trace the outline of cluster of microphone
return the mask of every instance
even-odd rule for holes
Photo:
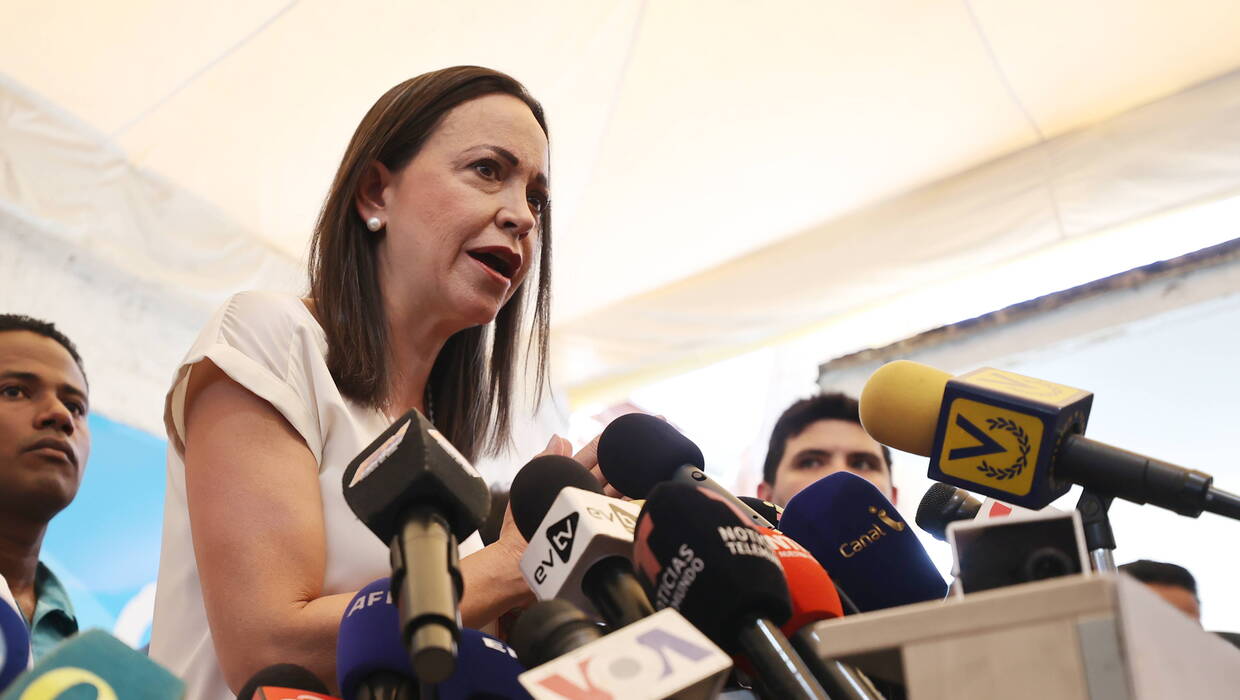
[[[729,492],[706,475],[702,451],[663,419],[641,414],[622,415],[605,428],[597,455],[603,476],[624,498],[608,497],[593,474],[572,458],[551,455],[534,458],[515,475],[510,494],[514,522],[528,543],[519,570],[538,601],[519,615],[506,642],[461,624],[459,605],[464,589],[457,545],[481,526],[491,503],[485,480],[420,413],[411,410],[377,438],[345,470],[342,486],[347,504],[391,552],[391,574],[362,588],[349,602],[339,626],[336,677],[342,700],[708,698],[747,690],[763,698],[876,700],[901,694],[841,659],[822,659],[815,651],[834,618],[946,598],[948,587],[910,527],[876,486],[848,472],[830,474],[797,493],[784,508]],[[861,420],[868,433],[884,444],[930,457],[929,475],[937,481],[918,507],[917,525],[942,540],[966,523],[1018,511],[1045,518],[1050,502],[1075,482],[1104,504],[1088,533],[1097,541],[1111,497],[1152,504],[1194,517],[1205,511],[1240,519],[1240,498],[1214,487],[1210,475],[1113,448],[1083,437],[1092,394],[992,369],[955,378],[918,364],[897,362],[878,370],[861,396]],[[185,685],[165,670],[100,630],[82,633],[32,665],[27,627],[10,601],[0,600],[0,700],[56,697],[73,686],[93,687],[98,698],[180,698]],[[238,694],[239,700],[331,700],[326,684],[303,667],[284,663],[258,671]]]
[[[520,679],[534,697],[712,698],[727,684],[750,688],[763,698],[882,698],[865,674],[843,662],[819,659],[813,652],[813,623],[842,615],[944,598],[948,588],[913,534],[878,488],[850,473],[833,474],[808,487],[783,509],[756,499],[738,498],[705,476],[703,455],[696,445],[664,420],[638,413],[617,418],[605,429],[599,443],[599,465],[607,482],[632,501],[605,496],[597,480],[580,464],[566,457],[544,456],[529,462],[515,477],[510,498],[515,522],[529,543],[521,563],[522,573],[540,601],[518,620],[511,640],[520,660],[531,668]],[[852,552],[852,543],[865,539],[868,544]],[[874,582],[900,578],[900,585]]]

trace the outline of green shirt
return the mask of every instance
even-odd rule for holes
[[[37,566],[35,583],[36,605],[30,626],[33,657],[36,662],[54,646],[78,632],[78,625],[72,604],[64,587],[52,571],[41,562]]]

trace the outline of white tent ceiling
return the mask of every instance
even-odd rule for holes
[[[198,199],[252,247],[299,266],[317,210],[351,130],[375,98],[400,79],[447,64],[474,63],[499,68],[523,80],[546,106],[551,124],[556,235],[555,322],[561,341],[597,360],[562,367],[560,379],[576,385],[658,364],[636,330],[623,353],[610,355],[606,319],[647,312],[652,304],[674,317],[688,281],[754,260],[812,230],[841,242],[867,232],[830,226],[848,215],[985,163],[1096,124],[1240,67],[1240,4],[1232,0],[1019,0],[749,1],[629,0],[422,3],[390,1],[255,0],[83,2],[79,0],[5,0],[0,29],[0,70],[3,76],[88,132],[115,155],[108,167],[150,174],[168,189]],[[19,212],[54,220],[55,177],[40,186],[8,184],[5,200]],[[1049,242],[1001,235],[973,243],[994,258],[1021,254]],[[881,256],[849,263],[853,278],[891,279]],[[165,222],[134,246],[177,246],[179,233]],[[741,278],[755,290],[780,272],[752,264]],[[869,242],[876,250],[901,246],[900,231]],[[80,221],[71,225],[79,242],[103,235]],[[194,281],[207,298],[234,289]],[[142,196],[159,203],[171,195],[146,187]],[[138,209],[150,205],[131,196],[116,200]],[[750,341],[775,331],[758,326]],[[190,256],[178,264],[201,273]],[[0,158],[14,154],[0,141]]]

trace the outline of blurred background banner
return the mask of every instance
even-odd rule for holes
[[[952,0],[724,2],[622,0],[443,3],[295,0],[82,3],[8,2],[0,42],[0,309],[51,319],[80,346],[91,382],[96,444],[79,501],[53,522],[46,551],[89,591],[74,596],[82,616],[112,629],[137,629],[156,565],[163,480],[162,401],[174,368],[213,309],[240,289],[304,290],[305,253],[315,218],[352,130],[377,97],[404,78],[445,66],[470,62],[510,72],[544,102],[551,132],[554,229],[553,399],[518,426],[514,451],[479,466],[493,481],[504,482],[558,430],[588,440],[608,417],[637,408],[665,414],[702,446],[717,480],[746,494],[756,485],[772,422],[791,401],[823,387],[856,391],[879,362],[908,356],[958,373],[986,363],[1091,390],[1097,395],[1090,436],[1214,473],[1221,488],[1240,489],[1240,470],[1227,437],[1240,412],[1228,398],[1240,382],[1232,353],[1238,344],[1240,200],[1240,7],[1234,0],[1043,0]],[[1206,550],[1236,533],[1211,516],[1192,521],[1115,506],[1120,561],[1146,556],[1184,563],[1201,581],[1207,626],[1240,630],[1240,606],[1222,593],[1237,582]],[[925,488],[924,460],[899,454],[894,472],[903,510],[911,513]]]
[[[74,605],[80,629],[101,627],[134,647],[141,647],[149,641],[160,547],[164,494],[166,441],[94,413],[88,418],[93,445],[83,481],[74,502],[52,520],[44,541],[41,558],[51,567],[65,585]]]

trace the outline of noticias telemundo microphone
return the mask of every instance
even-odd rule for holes
[[[743,653],[755,670],[755,680],[774,697],[803,698],[826,698],[826,693],[778,627],[791,618],[792,608],[785,572],[765,537],[730,500],[709,489],[683,483],[663,482],[650,492],[639,516],[634,540],[633,559],[644,589],[657,608],[675,608],[719,647],[732,654]]]

